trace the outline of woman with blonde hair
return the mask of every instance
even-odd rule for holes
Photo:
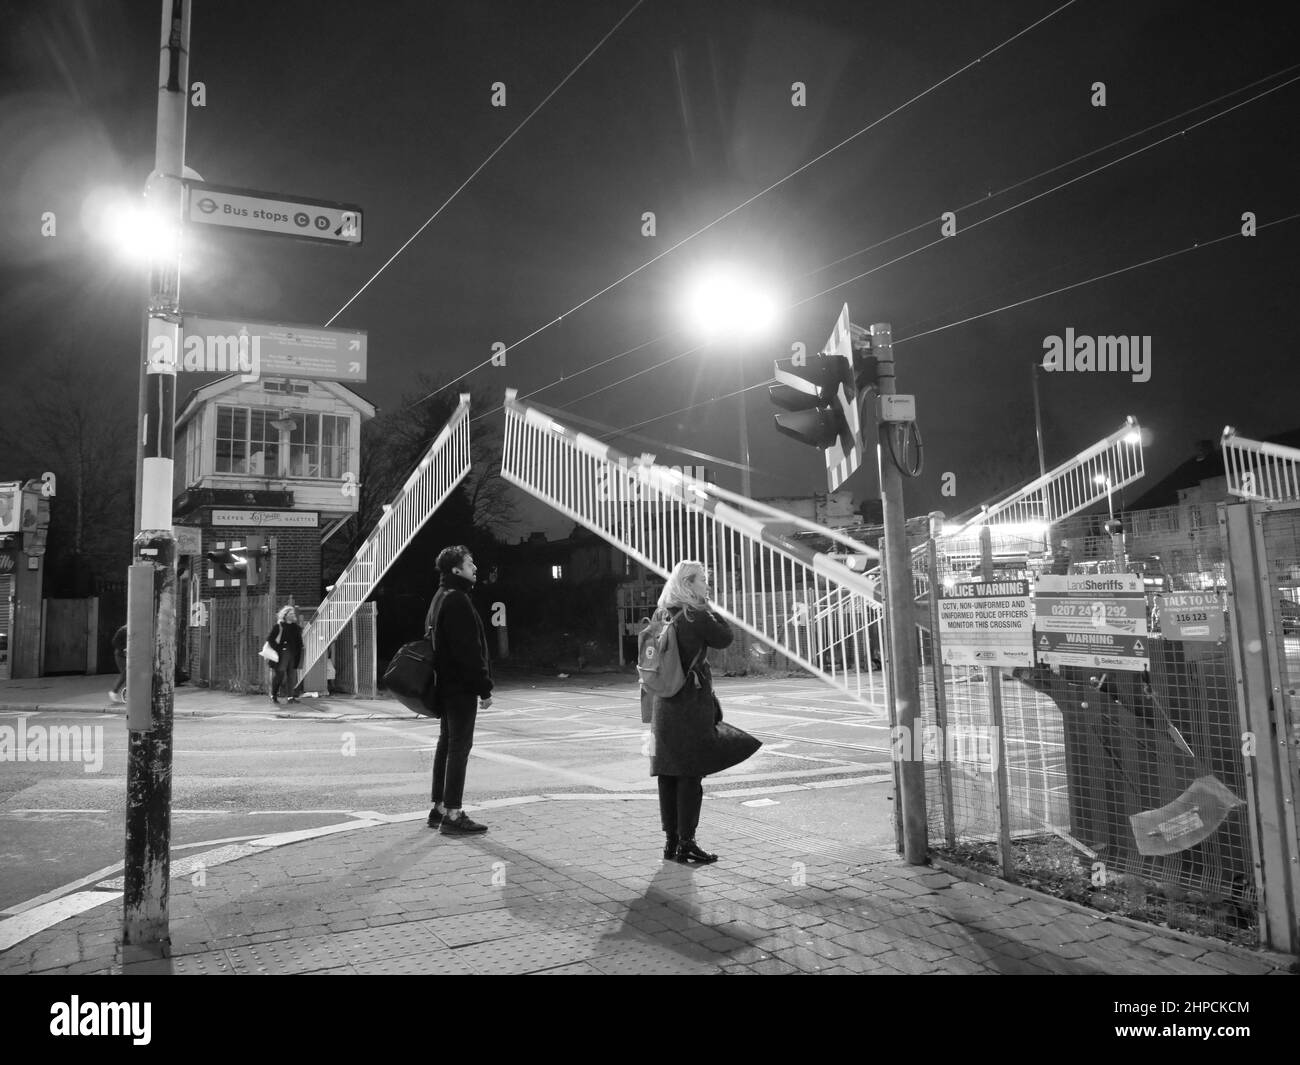
[[[282,686],[286,689],[287,702],[295,704],[299,701],[295,693],[297,682],[296,673],[302,661],[304,649],[301,629],[297,622],[296,609],[291,603],[281,608],[277,614],[277,623],[265,640],[278,656],[277,660],[268,664],[272,670],[271,701],[278,705],[278,695]]]
[[[714,692],[707,654],[708,648],[725,648],[733,642],[732,628],[709,606],[709,574],[701,561],[683,560],[674,567],[659,598],[654,620],[666,620],[673,625],[686,682],[677,695],[662,697],[642,693],[642,721],[651,725],[650,773],[658,778],[661,822],[666,838],[664,857],[682,863],[708,864],[719,857],[701,850],[695,839],[702,803],[702,778],[744,761],[761,745],[756,739],[726,725],[720,730],[721,710]]]

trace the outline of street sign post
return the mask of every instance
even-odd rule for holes
[[[251,379],[281,376],[302,379],[331,380],[346,383],[364,383],[367,379],[367,332],[363,331],[248,320],[228,320],[187,313],[183,317],[183,346],[178,368],[184,372],[242,372]]]
[[[1077,574],[1073,575],[1039,575],[1035,591],[1034,647],[1039,663],[1141,671],[1149,668],[1149,641],[1145,592],[1141,577],[1133,574]]]
[[[185,219],[189,222],[266,233],[344,246],[356,246],[362,243],[362,209],[356,205],[186,181]]]

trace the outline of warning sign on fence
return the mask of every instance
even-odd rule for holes
[[[943,662],[948,664],[1008,667],[1031,667],[1033,663],[1032,629],[1033,619],[1028,582],[1023,580],[985,582],[962,582],[951,588],[941,587],[939,605],[939,628]]]
[[[1131,574],[1085,574],[1081,575],[1040,575],[1035,588],[1034,651],[1040,663],[1141,671],[1149,668],[1149,643],[1146,598],[1141,577]]]

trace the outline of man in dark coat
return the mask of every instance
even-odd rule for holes
[[[440,586],[427,613],[425,629],[434,646],[440,733],[434,759],[432,794],[433,807],[427,823],[449,836],[486,832],[486,826],[470,819],[462,810],[463,789],[478,709],[489,709],[493,687],[485,629],[469,595],[476,581],[476,564],[465,546],[451,546],[442,550],[435,561],[440,574]]]

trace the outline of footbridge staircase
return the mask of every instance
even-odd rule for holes
[[[721,616],[856,700],[867,702],[868,689],[884,681],[871,661],[881,653],[883,609],[875,594],[875,582],[860,571],[879,559],[877,551],[847,536],[654,463],[651,455],[633,458],[568,427],[546,410],[520,401],[515,390],[506,391],[503,477],[598,535],[663,578],[682,559],[702,561],[713,574],[713,602]],[[839,556],[854,563],[859,571],[792,538],[797,529],[831,539]]]
[[[445,427],[440,431],[391,504],[386,505],[379,522],[332,587],[304,632],[303,676],[318,663],[411,540],[470,470],[469,394],[460,394],[459,403]]]

